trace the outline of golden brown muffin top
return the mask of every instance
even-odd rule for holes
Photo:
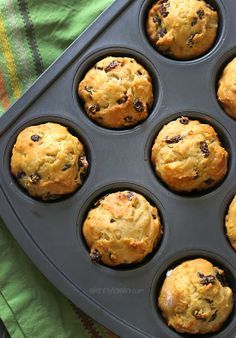
[[[67,128],[59,124],[50,122],[43,124],[28,127],[19,133],[15,144],[12,151],[11,164],[11,171],[19,183],[28,191],[31,196],[41,198],[45,200],[51,200],[74,191],[82,184],[82,179],[86,172],[88,165],[85,154],[84,147],[80,141],[67,130]]]
[[[236,250],[236,194],[230,204],[227,215],[226,216],[225,223],[227,235],[233,248]]]
[[[186,116],[170,122],[162,128],[157,136],[152,149],[151,159],[157,174],[170,188],[176,191],[181,191],[190,192],[194,190],[204,190],[212,187],[225,177],[227,172],[228,164],[228,152],[222,147],[216,132],[210,125],[202,123],[197,120],[190,120]]]
[[[227,113],[236,120],[236,56],[232,61],[228,63],[223,72],[219,81],[217,96],[218,94],[218,99],[222,105],[226,113]]]
[[[91,253],[92,260],[99,261],[110,266],[115,266],[121,264],[129,264],[138,262],[143,260],[147,254],[151,253],[155,247],[161,236],[162,229],[157,209],[151,205],[143,196],[135,192],[127,191],[122,191],[106,195],[95,203],[94,208],[90,210],[83,225],[83,234]]]
[[[153,5],[148,14],[147,23],[147,33],[151,41],[158,50],[162,53],[168,55],[173,58],[181,60],[187,60],[198,57],[209,50],[213,44],[217,35],[218,23],[218,14],[210,4],[202,0],[159,0]]]
[[[103,127],[112,128],[124,128],[133,126],[147,118],[148,114],[153,102],[153,94],[152,81],[150,76],[146,69],[138,63],[135,59],[126,57],[114,57],[110,56],[103,59],[96,63],[94,67],[89,70],[79,85],[78,91],[80,98],[85,102],[85,109],[89,117]]]
[[[214,332],[220,329],[232,311],[233,305],[233,295],[232,291],[228,286],[225,278],[224,271],[215,266],[205,259],[199,258],[198,259],[190,260],[184,262],[172,270],[168,271],[167,275],[160,292],[158,300],[158,304],[169,326],[181,333],[202,334]]]

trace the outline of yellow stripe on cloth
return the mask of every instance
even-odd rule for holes
[[[0,17],[0,43],[2,47],[3,53],[7,63],[8,72],[10,77],[11,84],[13,91],[14,98],[18,98],[21,94],[21,92],[19,84],[19,80],[17,76],[16,66],[14,60],[10,45],[8,40],[7,33],[5,27],[4,22],[2,17]]]
[[[5,111],[10,105],[9,97],[8,96],[7,89],[6,89],[3,75],[1,71],[1,68],[0,71],[0,103]]]

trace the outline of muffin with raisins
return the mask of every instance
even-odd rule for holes
[[[153,251],[160,239],[162,234],[162,228],[157,209],[151,205],[143,196],[135,192],[124,191],[109,194],[98,200],[88,214],[83,225],[82,231],[87,244],[90,250],[90,256],[93,261],[100,262],[109,266],[115,266],[123,264],[127,264],[136,263],[142,261],[147,255]]]
[[[226,113],[235,119],[236,119],[236,56],[225,68],[222,75],[221,75],[218,86],[218,91],[217,93],[219,102],[221,103]]]
[[[149,38],[158,51],[175,59],[182,60],[187,60],[196,58],[207,52],[212,46],[217,36],[218,24],[218,15],[215,9],[208,3],[202,0],[159,0],[153,5],[148,14],[146,30]]]
[[[88,167],[88,163],[86,159],[84,147],[80,141],[68,131],[66,127],[56,123],[47,123],[28,127],[19,133],[15,144],[12,151],[11,161],[10,165],[12,174],[14,175],[21,186],[26,189],[31,196],[47,200],[52,200],[73,192],[82,184],[83,177],[86,173]]]
[[[224,272],[205,259],[198,258],[193,260],[185,261],[172,270],[168,271],[160,292],[158,300],[158,304],[168,325],[180,333],[199,334],[203,334],[215,332],[221,328],[229,316],[233,308],[233,293],[230,287],[228,287]]]
[[[100,125],[107,128],[126,128],[131,127],[146,119],[153,102],[153,90],[152,81],[148,71],[133,58],[125,57],[113,57],[109,56],[101,60],[92,68],[88,71],[84,78],[79,84],[78,92],[80,97],[84,102],[85,111],[91,119]]]
[[[210,125],[202,123],[197,120],[191,120],[186,117],[182,117],[165,125],[161,130],[157,136],[152,149],[151,158],[153,165],[158,176],[173,190],[181,192],[190,192],[194,190],[202,191],[214,186],[224,178],[227,172],[228,166],[228,153],[222,146],[216,132]]]

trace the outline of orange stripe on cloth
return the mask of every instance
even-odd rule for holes
[[[10,103],[7,91],[5,85],[4,78],[2,73],[0,69],[0,103],[1,103],[4,110],[6,110],[10,105]]]
[[[0,17],[0,42],[2,46],[2,48],[3,54],[6,60],[9,75],[13,92],[14,97],[17,98],[21,95],[21,92],[17,75],[16,66],[14,60],[14,59],[8,39],[4,22],[2,17]]]

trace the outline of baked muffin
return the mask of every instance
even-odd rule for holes
[[[147,23],[147,34],[154,46],[162,53],[179,60],[187,60],[196,58],[205,53],[211,48],[216,38],[218,27],[218,15],[214,8],[209,4],[202,0],[159,0],[153,5],[148,14]]]
[[[152,81],[148,72],[139,64],[134,59],[126,57],[110,57],[100,60],[92,69],[90,69],[79,85],[78,92],[80,97],[85,103],[85,109],[89,117],[103,127],[112,128],[125,128],[133,126],[147,118],[149,109],[151,108],[153,101],[153,94]]]
[[[169,326],[173,328],[179,333],[200,334],[210,333],[219,330],[231,313],[233,306],[233,295],[232,291],[228,286],[225,278],[224,271],[214,266],[206,260],[198,258],[193,260],[186,261],[178,266],[174,269],[167,272],[166,278],[160,292],[158,303],[163,315]]]
[[[12,151],[11,163],[10,164],[12,173],[16,178],[20,185],[26,189],[31,196],[41,198],[44,200],[52,200],[75,191],[82,183],[83,176],[84,176],[88,167],[88,163],[86,159],[84,147],[78,139],[69,133],[66,127],[56,123],[47,123],[28,127],[20,132]]]
[[[229,207],[228,213],[226,216],[225,223],[227,235],[233,248],[236,250],[236,195],[235,195]]]
[[[83,234],[91,253],[90,256],[93,261],[100,262],[109,266],[114,266],[122,264],[128,264],[140,262],[150,253],[151,253],[161,238],[162,229],[157,209],[151,206],[149,202],[141,195],[135,192],[125,191],[108,194],[96,202],[93,209],[90,210],[83,225]]]
[[[155,141],[152,149],[151,158],[153,165],[158,176],[173,190],[181,192],[190,192],[194,190],[201,191],[212,187],[222,180],[227,173],[228,163],[228,152],[222,147],[216,132],[210,125],[201,123],[197,120],[191,120],[186,117],[182,117],[165,125],[159,133]]]
[[[236,56],[225,68],[221,77],[219,81],[218,90],[218,99],[222,105],[226,113],[227,113],[236,120]]]

